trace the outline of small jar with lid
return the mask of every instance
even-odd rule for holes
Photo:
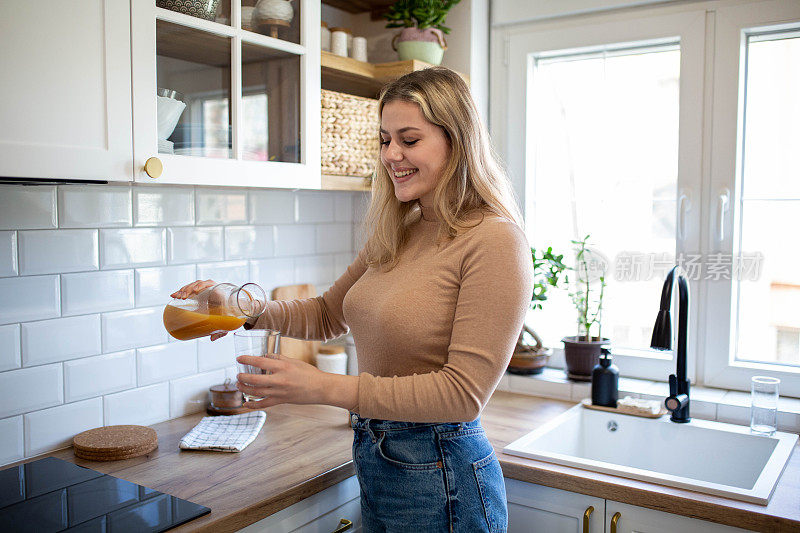
[[[322,21],[321,24],[321,50],[331,52],[331,32],[326,22]]]
[[[330,28],[331,34],[331,50],[333,53],[347,58],[352,47],[352,31],[346,28],[340,27]]]

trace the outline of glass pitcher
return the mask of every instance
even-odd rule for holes
[[[242,326],[247,319],[258,317],[265,307],[266,295],[263,289],[255,283],[248,283],[240,287],[229,283],[220,283],[186,299],[172,299],[164,309],[163,318],[164,326],[172,337],[181,340],[188,340],[211,335],[215,333],[232,331]]]

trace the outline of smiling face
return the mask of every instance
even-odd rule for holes
[[[418,199],[424,207],[433,206],[433,194],[445,167],[450,153],[450,145],[443,129],[428,121],[423,114],[418,104],[400,100],[393,100],[384,105],[381,116],[381,160],[393,182],[395,195],[402,203]]]

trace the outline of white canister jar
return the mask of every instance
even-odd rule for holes
[[[367,42],[365,37],[353,37],[352,45],[351,58],[364,62],[368,62],[367,51]]]
[[[331,51],[331,32],[328,27],[327,23],[321,21],[321,49],[324,51]]]
[[[347,34],[343,31],[339,30],[335,30],[331,32],[331,52],[344,57],[348,56],[347,38]]]
[[[324,372],[345,375],[347,374],[347,355],[344,346],[338,345],[321,345],[316,360],[316,366]]]

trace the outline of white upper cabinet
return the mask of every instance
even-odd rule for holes
[[[3,81],[0,85],[0,177],[59,178],[89,180],[130,181],[132,177],[131,154],[131,131],[130,10],[129,0],[39,0],[5,3],[4,16],[0,18],[0,62],[3,66]]]
[[[138,0],[131,2],[133,119],[133,180],[147,182],[263,187],[320,188],[320,3],[315,1],[273,2],[278,9],[273,13],[253,13],[253,7],[241,6],[241,0],[208,0],[213,12],[179,12],[191,5],[204,3],[172,0]]]

